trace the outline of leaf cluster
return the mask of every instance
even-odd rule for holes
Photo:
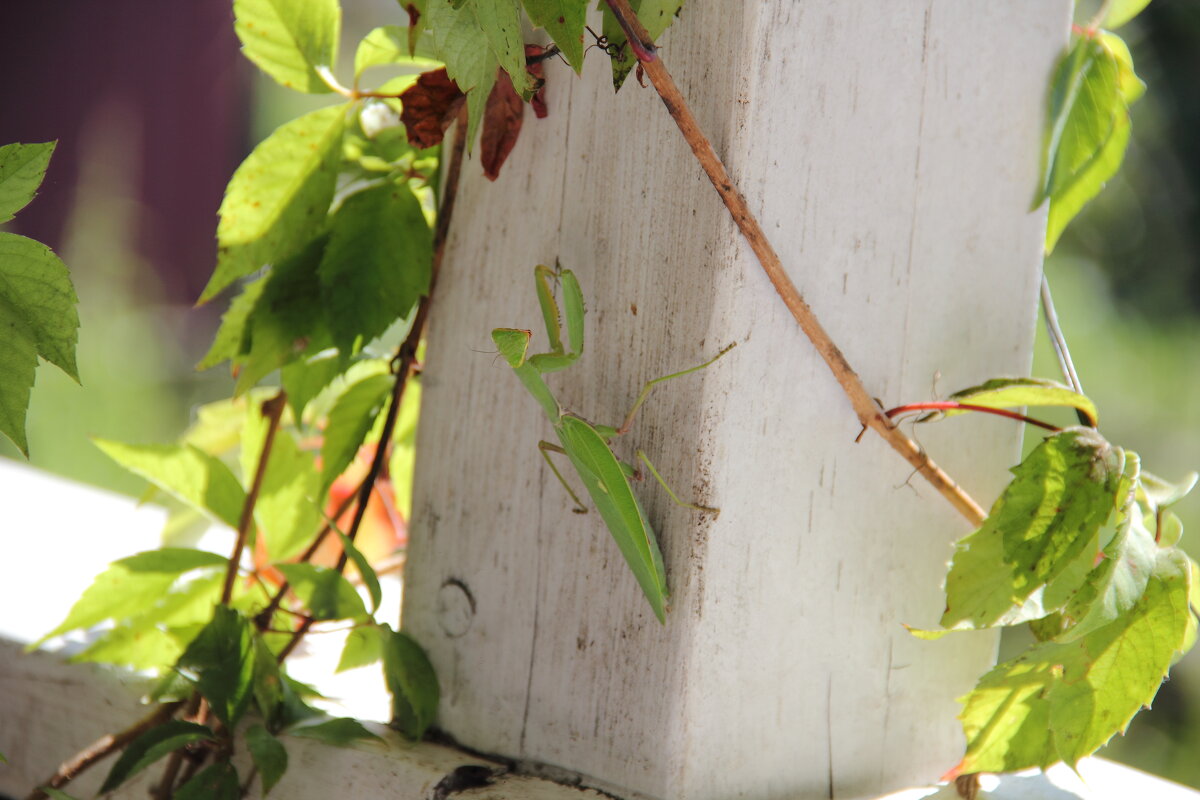
[[[950,775],[1015,771],[1064,761],[1073,765],[1102,746],[1152,700],[1171,665],[1195,643],[1200,596],[1197,566],[1178,546],[1183,524],[1170,508],[1196,484],[1195,473],[1174,486],[1142,470],[1138,455],[1108,442],[1093,426],[1061,429],[1046,438],[1012,471],[1013,477],[978,530],[958,542],[946,582],[946,607],[939,632],[913,631],[919,636],[932,639],[951,631],[1028,624],[1037,642],[1018,657],[995,666],[964,699],[961,719],[968,741],[967,754]],[[1052,382],[996,380],[955,394],[977,408],[1023,405],[1068,405],[1097,418],[1092,401]]]

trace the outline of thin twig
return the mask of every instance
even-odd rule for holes
[[[55,773],[40,783],[38,787],[26,796],[25,800],[47,800],[43,788],[61,789],[93,765],[112,753],[125,747],[143,733],[166,722],[185,704],[182,700],[160,705],[149,714],[122,731],[103,736],[60,765]]]
[[[286,393],[281,389],[276,395],[263,403],[262,412],[268,420],[268,429],[262,447],[252,484],[245,499],[239,520],[236,543],[226,573],[221,602],[226,605],[231,601],[234,583],[253,517],[253,512],[265,475],[276,432],[286,404]]]
[[[1043,272],[1041,283],[1041,300],[1046,330],[1059,364],[1061,373],[1073,391],[1080,394],[1084,393],[1069,351],[1067,343],[1059,322],[1047,278]]]
[[[387,447],[391,440],[407,380],[416,365],[416,353],[424,334],[441,267],[457,192],[466,141],[467,120],[465,107],[459,114],[448,167],[444,193],[435,228],[429,288],[419,305],[408,335],[398,349],[393,361],[395,377],[390,405],[368,474],[360,486],[355,516],[346,535],[351,542],[355,539],[370,497],[370,493],[386,459]],[[312,626],[313,619],[303,621],[277,657],[281,663],[292,651]],[[336,568],[340,573],[347,564],[348,554],[344,548]]]
[[[981,524],[986,515],[980,506],[887,418],[880,406],[868,392],[842,353],[821,325],[785,271],[777,254],[700,127],[657,53],[651,39],[626,0],[606,0],[639,61],[702,167],[784,303],[841,385],[861,423],[877,432],[920,473],[973,525]]]

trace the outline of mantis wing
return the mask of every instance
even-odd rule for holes
[[[662,558],[657,541],[644,512],[629,483],[624,469],[600,434],[583,419],[565,414],[556,429],[564,449],[660,622],[665,622],[665,608],[668,592]]]

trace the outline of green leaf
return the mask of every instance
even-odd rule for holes
[[[252,630],[248,621],[237,612],[227,606],[219,605],[214,609],[213,618],[190,644],[177,665],[194,673],[198,691],[203,695],[218,718],[230,729],[235,725],[247,708],[253,692],[255,665]]]
[[[308,353],[316,352],[331,346],[332,340],[324,296],[317,272],[326,251],[328,237],[322,235],[305,244],[303,248],[272,267],[263,281],[264,285],[245,323],[241,346],[235,360],[240,369],[235,392],[240,394],[275,370]]]
[[[223,462],[191,445],[133,445],[109,440],[95,439],[94,443],[107,455],[122,466],[187,504],[205,512],[235,529],[245,501],[245,493],[234,474]]]
[[[1114,734],[1124,730],[1135,713],[1151,702],[1174,656],[1185,642],[1192,616],[1188,608],[1189,570],[1186,558],[1176,550],[1161,552],[1144,594],[1128,614],[1072,643],[1047,642],[1035,646],[1019,657],[996,666],[963,701],[964,709],[960,716],[968,742],[967,754],[955,771],[961,773],[1014,771],[1034,767],[1045,767],[1061,760],[1072,765],[1104,744]]]
[[[521,27],[521,9],[520,0],[464,0],[461,4],[464,11],[468,10],[472,12],[501,68],[508,74],[516,91],[526,99],[532,94],[533,80],[526,68],[526,59]]]
[[[60,790],[49,787],[41,787],[40,791],[47,795],[52,800],[78,800],[67,793]]]
[[[1118,84],[1122,98],[1126,105],[1131,105],[1139,99],[1146,92],[1146,85],[1137,75],[1134,69],[1131,53],[1127,45],[1120,37],[1115,34],[1104,32],[1097,37],[1099,42],[1106,48],[1116,61],[1118,72]]]
[[[323,496],[333,482],[350,465],[389,399],[396,379],[389,375],[374,375],[354,384],[339,396],[328,416],[321,453],[322,469],[320,488]]]
[[[405,521],[411,518],[411,505],[413,481],[415,470],[415,447],[417,423],[419,415],[421,392],[421,382],[410,377],[403,396],[394,431],[392,451],[388,466],[388,474],[390,478],[397,510]]]
[[[523,0],[526,12],[535,26],[542,27],[548,32],[574,70],[579,74],[582,68],[584,51],[582,42],[587,6],[586,0]]]
[[[1075,594],[1063,610],[1062,615],[1068,627],[1063,633],[1055,637],[1055,641],[1064,642],[1074,641],[1115,620],[1134,606],[1144,593],[1150,574],[1154,570],[1158,549],[1153,534],[1144,526],[1140,509],[1134,504],[1115,538],[1104,550],[1104,559],[1089,575],[1081,590]]]
[[[1036,378],[999,378],[953,393],[948,399],[968,404],[990,408],[1012,408],[1028,406],[1042,406],[1071,407],[1083,412],[1094,427],[1099,419],[1097,409],[1089,398],[1053,381]],[[944,412],[945,416],[967,413],[966,411],[950,409]]]
[[[285,773],[288,765],[288,754],[283,744],[262,726],[255,724],[246,731],[246,742],[252,758],[261,775],[263,796],[267,795]]]
[[[385,632],[374,625],[362,625],[352,629],[348,635],[338,664],[335,671],[340,672],[365,666],[379,661],[382,657]]]
[[[288,733],[292,736],[314,739],[335,746],[346,746],[356,741],[363,740],[371,740],[382,741],[381,737],[371,732],[357,720],[349,718],[335,718],[320,723],[292,728]]]
[[[1051,89],[1050,126],[1047,132],[1044,159],[1045,167],[1043,185],[1038,201],[1048,198],[1050,202],[1045,251],[1051,252],[1065,226],[1091,198],[1096,195],[1121,164],[1130,134],[1130,121],[1125,98],[1130,88],[1122,85],[1122,67],[1115,54],[1100,41],[1080,36],[1056,69]]]
[[[1043,607],[1034,593],[1056,578],[1084,553],[1099,529],[1126,499],[1120,492],[1123,463],[1123,451],[1110,445],[1091,428],[1070,428],[1045,439],[1022,463],[1013,469],[1014,478],[997,501],[980,529],[959,541],[946,583],[947,607],[940,624],[947,628],[977,628],[1036,619],[1057,609]]]
[[[413,60],[409,53],[408,42],[408,28],[395,25],[388,25],[374,28],[360,41],[355,55],[354,70],[356,79],[367,69],[371,67],[409,62]]]
[[[261,636],[254,637],[255,661],[253,681],[253,695],[260,714],[272,730],[277,730],[281,710],[281,705],[284,701],[284,681],[277,659]]]
[[[28,457],[28,446],[25,434],[25,419],[38,356],[55,365],[78,382],[75,352],[79,323],[76,307],[77,299],[65,264],[46,246],[32,239],[0,231],[0,339],[4,344],[0,349],[0,432],[8,436]]]
[[[332,90],[318,73],[318,68],[330,68],[336,64],[336,51],[340,34],[341,12],[337,0],[234,0],[235,30],[242,44],[244,55],[283,86],[307,93],[324,93]]]
[[[321,522],[320,509],[317,500],[318,486],[314,455],[300,448],[291,432],[281,427],[276,433],[254,511],[267,556],[272,560],[286,560],[304,549]],[[248,410],[243,430],[241,455],[243,475],[252,476],[257,470],[269,424],[256,405]]]
[[[1150,0],[1115,0],[1110,4],[1100,27],[1112,30],[1119,28],[1135,17],[1149,4]]]
[[[426,33],[432,38],[435,57],[446,65],[447,74],[466,95],[468,111],[467,147],[473,146],[488,97],[496,80],[499,61],[491,49],[487,36],[480,26],[472,9],[459,7],[446,0],[428,0],[423,18]]]
[[[240,800],[241,796],[240,786],[236,767],[227,761],[210,764],[174,792],[172,800]]]
[[[1146,504],[1150,510],[1157,511],[1168,508],[1190,493],[1200,478],[1200,474],[1193,472],[1189,473],[1176,483],[1172,483],[1143,470],[1140,474],[1140,480],[1138,501]]]
[[[237,279],[290,255],[322,228],[334,192],[346,106],[339,105],[323,108],[286,123],[258,145],[234,173],[219,210],[217,267],[199,300],[204,303]]]
[[[299,421],[310,401],[314,398],[343,371],[343,363],[334,349],[327,349],[309,357],[296,360],[281,368],[281,382],[288,395],[289,404],[292,408],[294,418]]]
[[[382,598],[381,587],[376,573],[365,557],[348,537],[340,531],[336,531],[345,551],[358,570],[368,591],[372,602],[371,612],[372,616],[378,609]]]
[[[420,739],[436,717],[440,695],[439,687],[435,671],[426,654],[417,642],[403,632],[394,631],[384,624],[380,629],[384,638],[383,655],[385,680],[392,698],[392,718],[391,725],[412,741]]]
[[[275,564],[276,568],[284,574],[294,592],[308,610],[310,615],[317,620],[356,619],[366,616],[366,610],[361,597],[345,577],[335,570],[306,563],[292,564]]]
[[[215,739],[213,731],[204,725],[178,720],[170,720],[162,725],[151,729],[140,735],[127,746],[109,772],[100,790],[101,795],[114,790],[127,780],[159,759],[190,743]]]
[[[304,697],[314,695],[307,686],[281,672],[283,680],[282,687],[282,702],[278,708],[276,719],[272,720],[272,730],[287,730],[293,726],[311,719],[324,716],[324,713],[310,706],[304,702]]]
[[[166,548],[160,550],[150,551],[113,562],[106,571],[98,575],[75,603],[64,621],[29,648],[35,648],[50,638],[72,630],[85,629],[107,620],[119,620],[136,616],[161,599],[182,574],[195,569],[225,567],[228,561],[224,557],[198,550]]]
[[[267,284],[267,275],[245,283],[240,294],[232,300],[228,308],[222,317],[212,345],[207,353],[197,365],[198,370],[208,369],[226,360],[233,360],[248,349],[245,345],[247,325],[250,316]]]
[[[615,56],[611,58],[614,87],[618,90],[636,63],[636,59],[628,46],[626,36],[607,4],[602,4],[603,24],[602,33],[606,37]],[[653,41],[657,41],[659,37],[670,25],[679,14],[684,0],[630,0],[630,6],[634,10]]]
[[[31,201],[42,182],[57,141],[28,144],[13,143],[0,147],[0,223],[6,222]]]
[[[326,295],[335,344],[344,355],[350,353],[358,336],[364,344],[384,332],[397,318],[408,315],[417,301],[428,289],[432,256],[432,234],[420,203],[405,182],[388,182],[354,194],[346,199],[334,217],[330,241],[319,266],[319,276]]]

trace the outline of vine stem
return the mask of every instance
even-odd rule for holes
[[[253,519],[253,512],[263,482],[274,440],[282,414],[286,406],[286,393],[282,390],[262,404],[262,413],[268,420],[268,427],[251,487],[245,499],[239,520],[236,543],[227,568],[221,602],[227,605],[231,601],[233,588],[242,554]]]
[[[184,700],[159,705],[154,711],[120,732],[104,735],[59,766],[57,771],[26,796],[25,800],[47,800],[43,788],[61,789],[93,765],[115,751],[125,747],[143,733],[166,722],[184,705]]]
[[[954,401],[934,401],[907,404],[891,408],[884,413],[890,418],[894,418],[899,415],[920,411],[942,411],[957,410],[991,414],[1015,420],[1029,424],[1054,432],[1061,432],[1062,428],[1038,419],[1013,411],[1006,409]]]
[[[446,178],[445,188],[435,227],[429,288],[419,305],[406,339],[399,347],[393,360],[395,378],[389,408],[369,471],[359,488],[356,512],[346,536],[352,542],[355,538],[366,510],[372,488],[384,464],[408,378],[415,370],[417,363],[417,349],[424,335],[442,263],[451,220],[456,200],[466,142],[467,114],[465,107],[459,113]],[[277,657],[281,663],[294,649],[312,626],[314,620],[310,618],[303,621]],[[344,548],[336,568],[340,572],[345,569],[349,556]]]
[[[880,405],[868,392],[840,350],[821,324],[785,271],[778,255],[706,137],[660,58],[651,38],[626,0],[605,0],[630,43],[631,48],[712,184],[783,302],[840,384],[862,425],[874,430],[916,470],[974,526],[981,525],[986,516],[984,510],[887,417]]]

